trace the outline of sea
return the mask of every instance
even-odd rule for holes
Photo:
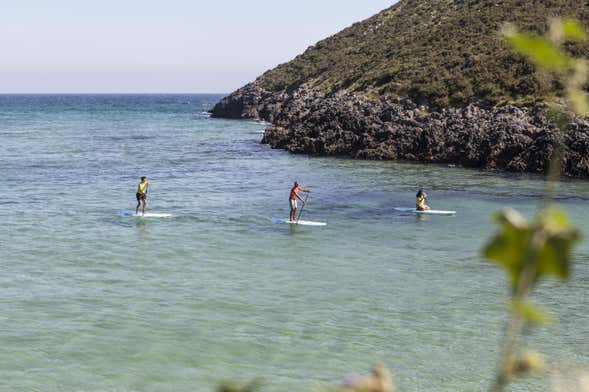
[[[509,289],[504,271],[481,257],[481,249],[497,229],[491,216],[504,208],[514,208],[530,218],[536,210],[545,184],[541,176],[508,174],[439,165],[295,155],[260,144],[266,124],[251,120],[212,119],[208,111],[223,95],[0,95],[0,391],[214,391],[225,382],[240,384],[259,381],[261,391],[315,391],[338,385],[348,376],[368,373],[374,363],[383,363],[391,372],[395,385],[402,391],[483,391],[491,384],[497,366],[506,318]],[[530,299],[548,312],[553,322],[526,332],[520,346],[543,353],[547,372],[514,382],[513,391],[549,391],[554,374],[589,367],[589,181],[562,180],[556,198],[585,237],[576,249],[571,277],[566,283],[551,279],[539,282]],[[328,223],[324,228],[272,222],[272,217],[287,218],[289,191],[294,181],[311,190],[301,219]],[[149,181],[148,212],[170,214],[169,218],[135,218],[121,213],[136,208],[135,191],[141,175]],[[397,207],[413,207],[417,190],[426,190],[431,208],[457,211],[456,216],[418,216],[393,210]]]

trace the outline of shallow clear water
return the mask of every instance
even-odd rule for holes
[[[296,156],[258,144],[264,125],[251,121],[213,120],[204,113],[221,97],[200,95],[87,96],[0,96],[0,307],[0,390],[176,391],[211,390],[223,380],[245,381],[260,377],[265,380],[265,390],[290,391],[337,383],[346,373],[366,371],[373,362],[383,361],[392,371],[396,384],[406,391],[473,391],[486,389],[495,365],[505,314],[506,289],[502,272],[478,257],[479,250],[494,229],[488,216],[506,205],[532,215],[543,185],[538,177],[501,175],[440,166]],[[548,308],[555,322],[531,334],[526,343],[546,354],[548,362],[557,366],[589,365],[589,300],[589,240],[578,248],[573,279],[566,284],[546,280],[533,297]],[[314,190],[302,217],[329,223],[326,227],[297,227],[271,222],[271,217],[287,217],[289,184],[295,179]],[[589,182],[565,181],[558,196],[586,235],[589,231]],[[133,209],[136,183],[143,174],[150,180],[149,211],[174,214],[170,219],[138,219],[120,216],[119,211]],[[394,212],[393,207],[412,206],[417,188],[426,188],[433,208],[458,210],[456,217],[418,217]],[[515,387],[519,390],[546,390],[547,379],[533,378]]]

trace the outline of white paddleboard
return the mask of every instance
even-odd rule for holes
[[[394,208],[394,210],[402,212],[407,212],[414,213],[422,215],[452,215],[456,214],[456,211],[434,210],[427,210],[421,211],[414,208],[408,208],[396,207],[398,208]]]
[[[121,211],[121,215],[127,217],[149,218],[169,218],[173,216],[172,214],[162,213],[157,213],[147,212],[143,215],[140,211],[139,214],[135,214],[135,211]]]
[[[303,220],[294,221],[291,221],[287,219],[279,218],[272,218],[272,222],[279,223],[285,223],[298,225],[319,226],[325,226],[328,224],[324,222],[307,221]]]

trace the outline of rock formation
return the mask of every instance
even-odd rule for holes
[[[549,79],[538,80],[533,67],[504,47],[495,33],[505,21],[519,22],[526,29],[545,30],[546,16],[565,14],[589,22],[589,12],[582,4],[569,0],[546,0],[537,2],[474,0],[413,1],[401,0],[398,4],[319,43],[297,58],[270,71],[222,100],[211,110],[214,117],[262,119],[273,124],[264,134],[263,143],[295,153],[342,156],[364,159],[387,159],[456,164],[472,167],[520,172],[544,173],[560,138],[562,142],[563,174],[574,177],[589,177],[589,123],[583,119],[571,117],[567,132],[561,136],[547,118],[547,106],[541,102],[548,90],[562,88]],[[579,55],[589,55],[589,47],[569,45],[569,49]]]

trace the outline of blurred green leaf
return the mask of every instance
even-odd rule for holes
[[[550,318],[542,309],[535,305],[528,302],[513,300],[510,305],[511,310],[525,320],[530,324],[535,325],[540,325],[549,323],[551,320]]]
[[[573,71],[568,79],[566,89],[567,99],[574,112],[581,115],[586,115],[589,111],[588,97],[584,87],[587,83],[589,70],[589,63],[584,59],[575,59],[573,63]]]
[[[552,234],[557,234],[568,230],[573,228],[573,227],[566,213],[560,208],[556,206],[552,206],[545,209],[539,214],[538,219],[543,229]]]
[[[509,43],[516,52],[525,56],[538,66],[547,70],[556,71],[563,71],[570,67],[570,58],[564,53],[548,39],[537,35],[512,31],[510,31],[505,34]]]
[[[567,98],[571,105],[574,112],[578,114],[585,115],[589,112],[588,94],[581,90],[568,91]]]
[[[543,211],[539,217],[538,230],[544,231],[546,236],[545,240],[538,252],[537,278],[543,275],[553,275],[563,280],[567,279],[569,275],[572,252],[573,247],[580,238],[579,231],[573,226],[565,212],[558,207],[553,206]]]
[[[515,287],[519,278],[522,265],[528,246],[531,234],[531,230],[523,217],[514,210],[508,209],[494,215],[494,219],[500,226],[500,231],[491,240],[486,246],[483,251],[484,257],[497,262],[508,272],[512,286]]]
[[[527,374],[533,372],[541,372],[544,368],[544,361],[542,355],[539,353],[534,351],[522,353],[518,359],[512,363],[511,367],[512,369],[512,373],[522,375]]]
[[[587,40],[587,33],[579,22],[573,19],[564,19],[562,22],[562,28],[565,39],[575,41],[579,41],[581,42]]]
[[[505,210],[495,216],[495,219],[500,226],[500,230],[490,241],[483,250],[484,257],[500,264],[508,272],[513,292],[517,289],[521,273],[527,261],[535,264],[535,272],[532,284],[545,275],[552,275],[564,280],[568,278],[573,245],[579,240],[578,230],[573,227],[564,211],[556,207],[550,207],[540,214],[535,222],[529,224],[520,214],[513,210]]]
[[[217,389],[218,392],[256,392],[260,390],[262,385],[260,380],[255,380],[245,385],[241,385],[234,383],[225,383],[220,385]]]

